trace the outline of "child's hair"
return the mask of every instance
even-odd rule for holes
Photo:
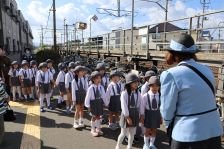
[[[78,75],[76,73],[74,77],[76,81],[77,83],[78,81]]]
[[[125,90],[126,89],[129,96],[130,96],[132,92],[131,87],[131,85],[130,84],[126,84],[125,86]],[[135,91],[137,94],[137,89]]]

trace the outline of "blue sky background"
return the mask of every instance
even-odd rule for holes
[[[124,17],[118,18],[106,15],[101,15],[96,12],[96,8],[111,8],[116,9],[117,5],[117,0],[56,0],[57,14],[57,28],[63,29],[63,21],[66,17],[66,24],[72,24],[78,21],[89,22],[90,17],[96,14],[100,20],[93,22],[92,28],[93,28],[92,35],[98,35],[104,33],[109,32],[113,29],[122,28],[131,28],[131,17]],[[25,17],[30,23],[34,36],[34,43],[38,46],[40,39],[40,29],[42,24],[45,28],[48,22],[48,28],[52,28],[52,11],[50,14],[49,21],[47,21],[49,14],[49,10],[52,4],[52,0],[16,0],[18,4],[19,9],[21,9]],[[135,26],[139,26],[161,22],[164,20],[164,11],[154,3],[143,2],[140,0],[135,0],[136,10],[135,22]],[[200,2],[202,0],[170,0],[169,3],[169,7],[168,18],[169,20],[181,18],[198,14],[202,13],[202,6]],[[224,0],[210,0],[209,7],[207,11],[224,10]],[[224,13],[221,15],[211,16],[208,21],[206,21],[205,25],[210,26],[215,25],[217,26],[220,21],[224,21]],[[47,44],[52,44],[52,34],[49,30],[45,30],[44,42]],[[121,0],[121,8],[127,10],[131,10],[131,0]],[[182,21],[177,24],[184,28],[188,27],[188,21]],[[89,34],[89,28],[84,32],[86,38]],[[160,3],[165,6],[165,0],[161,0]],[[62,35],[63,31],[58,31],[58,36]],[[58,38],[59,43],[61,38]]]

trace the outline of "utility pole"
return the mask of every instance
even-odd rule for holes
[[[68,55],[69,48],[68,35],[68,24],[64,25],[66,26],[66,43],[67,41],[66,46],[66,51],[68,52],[66,52]]]
[[[53,32],[54,38],[54,50],[57,50],[57,43],[56,30],[56,9],[55,0],[53,0],[53,24],[54,34]]]
[[[64,48],[65,48],[66,38],[66,18],[64,18]],[[64,49],[64,50],[65,50],[65,49]]]
[[[120,9],[121,11],[120,6],[120,0],[117,0],[118,6],[118,17],[120,17]]]
[[[206,12],[207,11],[205,10],[209,8],[210,0],[201,0],[201,2],[203,9],[203,14]],[[207,18],[203,15],[202,18],[202,25],[201,23],[202,33],[203,33],[204,22]]]
[[[164,39],[166,43],[166,31],[167,27],[165,26],[167,26],[168,14],[168,4],[169,0],[166,0],[166,4],[165,13],[165,17],[164,30]]]
[[[132,0],[132,22],[131,35],[131,58],[133,55],[133,49],[134,45],[133,41],[134,37],[134,13],[135,9],[133,8],[135,8],[134,4],[134,0]]]
[[[44,38],[43,40],[44,36],[43,29],[43,25],[41,25],[41,47],[43,47],[43,42]]]

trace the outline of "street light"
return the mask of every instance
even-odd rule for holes
[[[98,18],[95,14],[94,16],[90,18],[90,35],[89,42],[91,42],[91,20],[96,21],[98,20]]]

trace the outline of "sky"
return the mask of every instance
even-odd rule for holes
[[[64,20],[66,17],[66,24],[71,25],[75,23],[80,21],[88,23],[88,28],[84,32],[84,37],[88,37],[90,32],[89,29],[89,20],[93,15],[97,15],[99,19],[96,22],[92,21],[92,36],[100,35],[104,33],[108,33],[112,30],[120,28],[124,29],[131,28],[131,16],[116,17],[105,14],[101,14],[96,11],[97,8],[102,8],[117,9],[117,0],[56,0],[56,11],[57,29],[59,29],[57,32],[57,40],[59,43],[63,40],[63,36]],[[49,28],[50,30],[44,30],[44,44],[53,44],[52,39],[53,35],[51,30],[53,26],[52,11],[48,12],[51,8],[52,4],[52,0],[16,0],[19,8],[22,12],[25,18],[29,21],[34,37],[33,41],[35,45],[40,45],[40,39],[41,25],[45,28]],[[152,24],[157,23],[164,21],[165,17],[165,12],[157,4],[153,3],[146,2],[141,0],[135,0],[135,18],[134,25],[138,27],[140,26]],[[202,13],[202,9],[201,0],[169,0],[168,15],[168,20],[183,18],[196,15]],[[205,0],[210,2],[209,6],[206,10],[207,12],[219,10],[224,10],[224,0]],[[224,17],[223,13],[221,14],[208,17],[210,18],[205,22],[205,26],[218,26],[219,22],[224,21]],[[126,10],[131,10],[132,0],[121,0],[121,9]],[[180,25],[182,28],[188,28],[188,21],[183,21],[181,22],[176,22],[176,25]],[[165,7],[165,0],[159,0],[160,4]],[[77,34],[78,38],[82,37],[80,30]],[[72,33],[73,27],[69,27]]]

